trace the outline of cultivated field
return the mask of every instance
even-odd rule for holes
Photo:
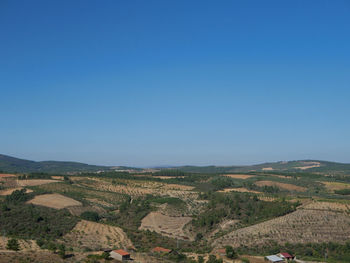
[[[176,238],[191,240],[194,238],[185,233],[183,229],[186,224],[191,221],[192,217],[172,217],[162,214],[158,212],[150,212],[147,216],[143,218],[140,228],[142,230],[147,230],[154,231],[160,234],[171,237]]]
[[[31,200],[27,202],[36,205],[44,206],[57,209],[61,209],[73,206],[82,206],[81,202],[75,200],[71,198],[58,194],[46,194],[42,195],[35,196],[35,197]]]
[[[307,188],[299,186],[298,186],[291,184],[283,183],[271,181],[257,181],[255,184],[259,186],[274,186],[284,190],[295,191],[301,192],[305,192],[307,189]]]
[[[237,192],[252,193],[261,194],[263,193],[258,191],[252,190],[250,190],[246,188],[241,187],[239,188],[226,188],[222,190],[217,191],[220,192]]]
[[[80,250],[84,249],[88,249],[98,251],[105,249],[112,248],[123,248],[125,249],[134,247],[132,243],[128,238],[124,231],[120,228],[98,223],[82,220],[76,225],[72,231],[64,236],[63,239],[66,244]]]
[[[337,190],[350,189],[350,184],[346,183],[336,182],[320,182],[325,185],[326,189],[332,192],[336,191]]]
[[[300,209],[290,214],[276,218],[254,225],[236,230],[214,241],[215,247],[222,247],[225,245],[230,245],[237,247],[242,245],[251,246],[255,246],[264,244],[268,244],[272,241],[283,244],[287,242],[291,243],[326,242],[332,241],[335,242],[344,242],[350,238],[350,218],[346,213],[323,210],[305,209]]]
[[[307,209],[312,210],[310,209],[318,210],[335,211],[342,212],[346,211],[350,212],[350,201],[347,203],[328,202],[313,202],[305,205],[300,208],[303,209]]]
[[[34,240],[30,240],[18,239],[18,240],[21,250],[28,251],[36,251],[40,250],[40,248],[36,243]],[[6,248],[7,242],[9,238],[8,237],[0,236],[0,250],[7,250]]]
[[[221,175],[224,176],[236,179],[247,179],[253,177],[255,177],[255,175],[239,174],[225,174]]]
[[[32,179],[30,180],[19,180],[17,181],[18,185],[19,186],[23,187],[28,186],[35,186],[42,185],[46,184],[60,182],[56,180],[46,179]]]

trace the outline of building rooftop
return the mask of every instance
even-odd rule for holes
[[[156,247],[152,250],[155,252],[159,252],[170,253],[171,251],[172,250],[161,247]]]
[[[280,253],[280,255],[286,258],[290,258],[294,257],[292,256],[288,253],[282,252],[284,253]]]
[[[113,250],[114,252],[119,254],[123,256],[131,255],[129,253],[121,249],[118,250]]]
[[[275,255],[269,255],[271,256],[266,256],[267,259],[273,262],[279,262],[284,260],[282,258]]]

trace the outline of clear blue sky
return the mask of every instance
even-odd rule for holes
[[[200,165],[212,164],[225,165],[301,159],[320,159],[350,162],[350,1],[299,1],[293,0],[287,1],[202,1],[19,1],[1,0],[0,8],[0,153],[35,160],[73,160],[95,164],[143,166],[193,164]]]

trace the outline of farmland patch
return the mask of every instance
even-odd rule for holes
[[[191,221],[192,217],[172,217],[164,215],[158,212],[152,212],[142,219],[140,230],[147,230],[154,231],[160,234],[171,237],[176,238],[191,240],[193,240],[193,238],[184,233],[184,227],[187,223]]]
[[[83,205],[80,202],[68,197],[58,194],[43,194],[45,195],[40,195],[36,196],[31,200],[27,202],[36,205],[44,206],[57,209],[62,209],[68,207],[75,206],[79,206]]]
[[[304,192],[308,189],[307,188],[291,184],[277,182],[271,181],[259,181],[255,182],[256,185],[261,187],[264,186],[274,186],[284,190],[293,191]]]

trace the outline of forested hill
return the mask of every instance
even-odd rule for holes
[[[76,162],[47,161],[38,162],[34,161],[26,160],[8,156],[0,154],[0,171],[4,172],[13,173],[26,173],[35,172],[56,173],[79,172],[86,171],[90,171],[92,172],[102,170],[109,170],[111,167],[104,166],[100,166],[90,165],[82,163]]]

